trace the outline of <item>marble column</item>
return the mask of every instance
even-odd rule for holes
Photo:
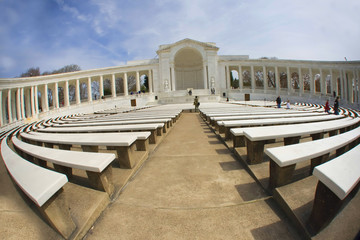
[[[80,80],[78,79],[76,79],[75,90],[75,94],[76,104],[80,104],[81,103],[80,94]]]
[[[275,78],[276,92],[277,96],[280,92],[280,77],[277,65],[275,68]]]
[[[172,91],[176,91],[176,84],[175,73],[175,69],[173,64],[172,63],[171,70],[171,89]]]
[[[334,70],[330,69],[330,74],[331,78],[330,83],[330,94],[332,95],[334,90],[335,90],[336,83],[335,82],[336,79],[333,75],[333,71]]]
[[[35,110],[35,114],[39,114],[39,110],[38,95],[38,86],[36,86],[38,85],[34,86],[34,96]]]
[[[18,120],[22,119],[21,112],[21,90],[22,89],[18,88],[16,94],[16,102],[17,118]]]
[[[227,89],[231,89],[231,83],[230,78],[231,80],[230,75],[229,66],[227,65],[225,66],[226,78],[226,87]]]
[[[43,100],[44,104],[43,111],[47,111],[45,112],[49,111],[49,105],[48,90],[48,86],[46,83],[44,86],[44,96],[43,98],[44,102]]]
[[[127,74],[125,71],[123,81],[124,95],[127,96],[128,96],[128,79]]]
[[[3,106],[2,102],[3,104],[2,97],[2,92],[0,89],[0,126],[4,126],[3,114],[4,116],[3,109],[4,109]]]
[[[301,97],[304,92],[304,81],[301,67],[298,68],[299,82],[299,93]]]
[[[7,93],[8,99],[7,105],[8,111],[8,123],[12,123],[13,122],[12,118],[12,114],[11,101],[11,89],[10,89],[7,91],[8,95]]]
[[[25,119],[26,115],[25,114],[25,97],[24,88],[21,88],[20,93],[21,102],[20,100],[21,109],[21,113],[22,119]]]
[[[203,64],[203,75],[204,85],[204,89],[209,89],[208,85],[207,70],[206,71],[207,67],[205,61]]]
[[[111,90],[113,99],[114,98],[116,97],[116,87],[115,78],[115,74],[112,74],[111,85]]]
[[[103,75],[101,75],[100,78],[99,86],[100,98],[103,96],[104,96],[103,80]]]
[[[153,91],[153,81],[152,74],[152,70],[151,69],[147,71],[149,71],[148,81],[149,89],[149,93],[152,93]]]
[[[69,80],[65,81],[64,92],[64,105],[65,107],[69,107],[70,106],[69,95],[69,81],[67,81]]]
[[[59,99],[58,88],[58,84],[59,83],[55,82],[54,93],[53,91],[54,97],[55,95],[53,102],[54,100],[54,104],[53,105],[55,109],[58,109],[59,107]]]
[[[242,66],[238,66],[239,70],[239,86],[240,90],[243,89],[243,79]]]
[[[325,79],[323,75],[323,71],[320,67],[319,71],[320,77],[320,89],[321,95],[327,96],[326,95],[326,88]]]
[[[139,71],[136,71],[136,92],[139,92],[140,90],[140,82]]]
[[[88,102],[92,102],[92,90],[91,77],[88,77],[87,86],[88,98]]]
[[[34,86],[31,86],[30,91],[30,100],[31,104],[30,108],[31,106],[31,109],[30,113],[31,111],[31,116],[34,117],[35,115],[35,110],[34,95]]]
[[[316,94],[315,93],[314,78],[312,73],[312,69],[310,68],[309,67],[310,82],[310,94],[312,95]]]
[[[348,79],[347,75],[346,70],[344,70],[342,71],[343,75],[343,80],[341,84],[342,84],[342,97],[340,98],[348,100]]]
[[[251,73],[251,87],[253,93],[256,87],[255,74],[254,70],[254,66],[251,65],[250,67],[251,71],[250,69]]]
[[[266,66],[263,66],[263,82],[264,86],[263,87],[264,93],[267,93],[268,88],[267,77]]]
[[[289,66],[286,68],[287,72],[287,92],[290,96],[291,92],[294,92],[294,90],[291,83],[291,77],[290,68]]]

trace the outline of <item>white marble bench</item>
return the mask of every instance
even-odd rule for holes
[[[136,164],[136,160],[134,154],[136,143],[137,137],[133,135],[113,134],[54,134],[40,135],[24,133],[21,133],[20,136],[28,141],[32,141],[41,143],[45,143],[44,145],[48,147],[53,147],[54,144],[59,145],[59,148],[65,150],[70,150],[72,145],[80,145],[84,152],[99,152],[99,146],[105,146],[109,150],[115,150],[121,167],[129,168],[133,168]]]
[[[43,168],[24,159],[12,150],[7,143],[8,138],[6,136],[1,143],[1,156],[5,164],[8,171],[12,178],[23,192],[35,203],[41,213],[50,224],[52,226],[65,238],[69,238],[76,228],[76,226],[72,219],[63,189],[62,187],[68,182],[68,180],[65,174],[60,173]]]
[[[357,128],[341,134],[313,141],[279,147],[269,148],[265,150],[265,154],[270,157],[270,175],[269,184],[270,188],[273,188],[284,185],[290,182],[296,165],[298,163],[311,159],[311,173],[315,166],[328,161],[330,152],[337,150],[337,156],[341,155],[347,146],[351,147],[350,144],[356,144],[360,137],[360,127]]]
[[[360,166],[359,162],[360,150],[360,145],[357,145],[356,147],[334,159],[314,168],[313,175],[319,180],[316,191],[312,212],[309,221],[309,225],[313,231],[317,232],[324,228],[334,217],[339,211],[350,195],[351,199],[351,191],[359,186],[360,178]]]
[[[114,133],[110,132],[104,133],[47,133],[35,131],[30,131],[32,132],[27,132],[31,135],[35,135],[39,137],[37,141],[44,143],[48,136],[51,139],[48,139],[48,143],[50,143],[50,140],[56,139],[55,135],[56,136],[58,137],[67,136],[69,137],[75,135],[75,137],[82,137],[86,139],[88,135],[89,136],[95,135],[95,139],[100,137],[105,139],[108,134],[110,137],[115,134],[117,136],[121,135],[126,136],[135,136],[136,138],[136,150],[139,151],[148,151],[149,149],[149,138],[151,134],[152,133],[147,131],[139,132],[120,132]],[[26,139],[27,134],[23,134]]]
[[[151,133],[150,137],[149,139],[150,143],[156,143],[156,137],[162,135],[163,129],[165,124],[163,123],[158,123],[154,124],[136,124],[107,126],[79,127],[63,127],[61,128],[51,127],[40,129],[38,129],[39,132],[66,133],[85,133],[116,132],[122,132],[145,131],[150,131]]]
[[[170,128],[172,122],[172,118],[155,118],[153,119],[130,120],[124,120],[110,119],[102,121],[88,121],[84,122],[82,121],[74,123],[65,123],[61,121],[55,121],[52,127],[70,127],[89,126],[97,126],[118,125],[122,125],[137,124],[158,123],[163,123],[167,125],[165,126],[167,127],[163,129],[166,133],[166,128],[167,128]]]
[[[268,118],[254,119],[242,120],[226,121],[222,121],[218,123],[219,127],[219,133],[225,132],[225,140],[231,139],[230,128],[241,127],[261,126],[274,125],[282,125],[289,124],[304,123],[317,122],[330,120],[339,119],[346,116],[340,115],[331,115],[325,114],[318,116],[309,116],[295,117],[283,116],[283,117],[276,115],[276,118]]]
[[[247,160],[249,164],[261,163],[263,158],[264,150],[264,146],[267,141],[282,138],[284,139],[284,145],[297,144],[302,136],[311,135],[313,140],[322,138],[324,134],[328,132],[332,135],[335,135],[337,131],[351,127],[356,127],[360,122],[359,118],[353,119],[348,117],[340,119],[322,122],[311,123],[295,124],[271,126],[254,127],[244,128],[233,128],[230,130],[233,135],[234,147],[243,146],[243,138],[246,137],[247,156]]]
[[[313,116],[319,116],[324,115],[327,113],[307,112],[303,112],[295,111],[297,112],[293,112],[287,113],[288,112],[283,113],[279,113],[275,114],[271,113],[254,114],[250,115],[249,114],[235,115],[225,116],[213,117],[209,118],[215,123],[219,121],[223,121],[240,120],[254,119],[269,118],[273,118],[290,117],[294,117]]]
[[[109,153],[102,153],[84,152],[72,151],[43,147],[27,143],[20,140],[15,136],[12,137],[12,142],[18,151],[25,153],[25,155],[35,159],[53,163],[53,165],[56,171],[66,174],[69,180],[72,178],[72,169],[78,169],[86,171],[90,184],[94,189],[107,192],[110,197],[114,190],[114,186],[112,182],[112,169],[111,164],[115,158],[115,154]]]

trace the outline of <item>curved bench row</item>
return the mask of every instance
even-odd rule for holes
[[[73,184],[83,184],[75,179],[84,178],[82,171],[86,173],[87,183],[81,186],[105,193],[108,199],[115,197],[115,191],[119,192],[121,188],[140,165],[148,157],[149,151],[153,151],[162,138],[178,119],[182,111],[181,107],[175,105],[173,109],[159,106],[160,107],[148,108],[127,113],[107,114],[83,114],[69,115],[40,121],[25,126],[15,132],[5,135],[1,145],[1,156],[7,168],[9,174],[19,187],[39,209],[40,212],[53,228],[65,238],[81,238],[93,223],[81,223],[73,219],[73,213],[68,212],[71,207],[66,199],[73,196],[64,196],[64,187],[72,188]],[[125,171],[115,171],[118,175],[126,172],[126,176],[114,176],[114,168],[129,170]],[[95,221],[98,215],[89,219]],[[117,179],[123,182],[113,182]],[[161,115],[166,117],[156,117]],[[107,204],[111,201],[107,200]]]
[[[256,108],[242,107],[235,107],[229,103],[226,107],[216,106],[206,109],[200,109],[203,118],[223,140],[228,147],[232,148],[239,158],[258,179],[262,186],[271,191],[281,207],[285,206],[285,212],[290,213],[289,218],[294,219],[294,224],[301,227],[308,239],[322,231],[343,207],[353,196],[352,192],[356,191],[360,177],[360,166],[355,156],[359,155],[360,121],[356,111],[348,109],[341,109],[341,115],[325,114],[322,105],[307,104],[285,111],[281,109],[266,110],[260,106]],[[292,198],[285,195],[291,193],[291,185],[296,183],[293,192],[297,192],[299,186],[306,188],[311,186],[298,184],[299,178],[299,170],[304,170],[308,169],[306,175],[310,178],[317,178],[317,189],[313,196],[313,204],[306,202],[303,206],[309,217],[302,223],[304,211],[298,217],[296,208],[292,209],[291,204],[286,202]],[[266,184],[264,173],[267,168],[269,179]],[[311,160],[311,164],[307,167],[307,162]],[[270,158],[269,163],[263,160]],[[296,169],[297,176],[293,177]],[[304,194],[310,191],[303,190]],[[282,190],[283,186],[288,188]],[[300,201],[293,199],[290,201]]]

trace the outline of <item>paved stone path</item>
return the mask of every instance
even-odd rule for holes
[[[251,239],[299,239],[298,235],[272,198],[265,193],[234,157],[231,153],[202,120],[198,114],[190,113],[184,113],[167,136],[144,164],[137,174],[120,195],[104,212],[85,239]]]

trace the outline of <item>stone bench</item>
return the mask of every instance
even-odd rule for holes
[[[158,123],[162,123],[166,124],[166,128],[163,129],[167,130],[165,129],[170,127],[172,124],[172,119],[170,118],[157,118],[155,119],[151,119],[131,120],[116,120],[118,119],[110,120],[112,119],[101,121],[90,121],[82,122],[70,123],[66,123],[59,121],[53,122],[55,123],[51,126],[54,127],[69,127],[88,126],[96,126],[117,125],[122,125],[137,124]]]
[[[246,114],[225,116],[213,117],[210,118],[210,121],[215,123],[215,124],[222,121],[243,120],[252,119],[273,118],[290,117],[295,117],[314,116],[319,116],[324,115],[327,113],[307,112],[291,111],[293,112],[275,113],[277,114],[272,113],[252,114]]]
[[[246,138],[247,156],[247,162],[250,164],[262,163],[264,151],[264,146],[267,141],[282,138],[284,139],[284,145],[297,144],[302,136],[311,135],[312,139],[314,140],[322,138],[324,134],[328,132],[332,135],[336,134],[338,130],[346,129],[352,127],[357,127],[360,121],[360,119],[354,119],[346,117],[341,119],[322,122],[295,124],[271,126],[254,127],[244,128],[233,128],[230,130],[233,135],[234,148],[240,146],[245,146],[244,137]]]
[[[44,143],[45,147],[50,147],[52,148],[54,144],[59,146],[60,149],[66,150],[70,150],[72,145],[80,145],[84,152],[99,152],[99,146],[105,146],[109,150],[115,150],[121,167],[129,168],[133,168],[136,164],[136,160],[134,154],[136,143],[137,137],[136,136],[117,134],[82,134],[56,134],[40,135],[24,133],[21,133],[20,136],[28,141],[33,141],[36,143]]]
[[[75,230],[76,226],[70,214],[68,204],[64,195],[63,187],[68,181],[68,180],[65,174],[59,173],[39,166],[24,159],[12,150],[7,143],[8,139],[6,136],[1,143],[1,156],[9,173],[16,184],[25,194],[28,197],[35,203],[40,212],[53,228],[57,230],[64,238],[68,239]]]
[[[210,123],[212,124],[212,118],[216,117],[220,117],[239,116],[258,115],[269,114],[276,114],[283,113],[287,112],[284,110],[280,110],[276,109],[277,110],[271,109],[257,110],[249,109],[245,109],[247,110],[237,111],[228,111],[212,113],[206,113],[204,119],[205,119]]]
[[[284,115],[294,115],[302,113],[307,114],[303,112],[293,111],[280,110],[276,109],[274,112],[274,110],[268,111],[259,111],[239,113],[231,113],[224,115],[209,116],[209,123],[213,125],[214,125],[219,121],[236,120],[245,119],[258,118],[262,118],[269,117],[267,118],[274,117],[278,117]],[[311,112],[307,113],[310,114]]]
[[[15,136],[12,137],[12,142],[16,149],[25,155],[35,159],[35,161],[40,160],[53,163],[54,169],[59,172],[66,174],[69,180],[72,178],[72,169],[78,169],[86,171],[90,184],[94,189],[107,192],[111,196],[114,190],[114,187],[112,181],[112,169],[111,164],[115,158],[115,154],[107,153],[80,152],[49,148],[39,146],[27,143],[20,140]]]
[[[49,141],[53,139],[56,139],[55,136],[62,137],[62,136],[75,137],[83,137],[85,140],[88,136],[92,136],[95,135],[95,138],[101,137],[102,138],[106,138],[107,135],[114,135],[114,134],[118,136],[120,135],[127,136],[135,136],[136,138],[136,150],[139,151],[148,151],[149,149],[149,138],[151,134],[151,132],[133,132],[105,133],[51,133],[37,132],[31,131],[33,132],[29,132],[31,136],[35,135],[39,137],[37,142],[44,142],[49,136]],[[26,139],[27,134],[23,134]]]
[[[314,168],[313,175],[319,180],[316,191],[312,212],[308,222],[309,226],[314,232],[318,232],[326,226],[337,214],[345,202],[351,198],[351,191],[359,187],[360,177],[360,166],[359,162],[360,150],[360,144],[354,148],[332,160]]]
[[[39,132],[56,133],[93,133],[118,132],[123,132],[150,131],[151,133],[149,140],[150,143],[156,143],[156,140],[157,136],[161,136],[165,125],[164,123],[157,123],[155,124],[136,124],[107,126],[79,127],[65,127],[59,128],[55,127],[51,127],[40,129],[38,129]]]
[[[360,137],[360,127],[356,128],[356,129],[337,135],[313,141],[290,145],[266,149],[265,153],[270,159],[270,175],[269,184],[270,188],[273,188],[281,186],[291,182],[292,177],[296,164],[311,159],[311,173],[315,166],[328,161],[330,152],[337,150],[337,156],[341,155],[345,151],[345,147],[352,147],[351,144],[356,144]]]
[[[279,117],[277,114],[275,118],[252,119],[246,120],[223,121],[219,122],[219,133],[225,133],[225,140],[231,139],[231,135],[230,130],[231,128],[240,127],[262,126],[273,125],[281,125],[290,124],[305,123],[325,121],[343,118],[346,116],[340,115],[332,115],[324,114],[319,116],[311,116],[295,117],[287,116]]]

